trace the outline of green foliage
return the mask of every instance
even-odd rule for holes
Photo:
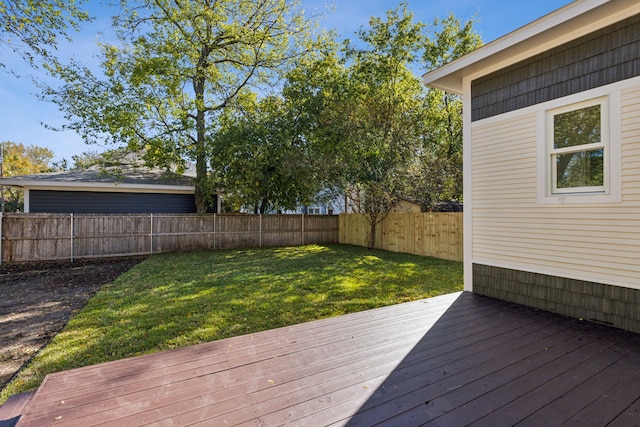
[[[93,167],[98,167],[105,168],[113,166],[130,165],[141,166],[141,154],[129,151],[124,147],[108,150],[101,152],[92,151],[84,152],[79,155],[73,155],[72,158],[73,162],[72,170],[78,170],[87,169]]]
[[[48,373],[245,334],[458,291],[462,289],[463,276],[461,263],[411,255],[340,245],[321,246],[312,245],[299,247],[239,250],[157,255],[138,265],[101,290],[2,392],[0,402],[10,395],[36,388]]]
[[[566,150],[562,153],[555,156],[556,178],[556,184],[558,188],[570,188],[596,186],[604,186],[604,149],[599,145],[602,140],[601,117],[601,105],[595,105],[558,114],[553,117],[554,137],[554,149]]]
[[[0,45],[9,47],[13,52],[17,53],[32,65],[36,65],[36,60],[38,56],[45,60],[52,60],[52,50],[56,48],[59,37],[71,40],[66,31],[70,28],[77,30],[81,22],[90,20],[89,15],[78,7],[83,1],[69,0],[0,0]],[[0,66],[5,66],[1,62]]]
[[[281,95],[268,95],[258,99],[257,95],[244,94],[241,108],[228,111],[219,121],[221,127],[212,145],[212,168],[217,178],[226,191],[226,199],[232,198],[233,205],[251,208],[257,213],[275,209],[293,209],[319,200],[319,196],[332,200],[334,185],[338,180],[339,151],[331,148],[341,133],[337,128],[340,122],[333,107],[345,89],[346,76],[343,59],[339,57],[339,47],[335,42],[332,34],[323,34],[310,42],[305,54],[296,58],[296,65],[287,72]]]
[[[293,210],[300,205],[307,204],[322,188],[314,174],[318,170],[307,143],[300,132],[298,118],[286,100],[276,96],[269,96],[257,101],[256,106],[243,110],[240,114],[228,115],[221,121],[221,129],[216,134],[212,149],[212,166],[218,180],[222,183],[228,194],[237,194],[240,206],[251,207],[255,213],[266,213],[273,209]]]
[[[442,21],[436,20],[432,27],[415,20],[406,3],[391,11],[383,18],[371,18],[369,28],[358,31],[359,47],[347,40],[338,53],[336,44],[327,43],[328,48],[306,62],[300,63],[299,68],[290,73],[284,93],[309,116],[305,137],[315,149],[315,156],[322,158],[323,172],[348,196],[350,205],[366,215],[371,228],[369,246],[374,247],[375,228],[400,200],[407,199],[429,208],[439,201],[462,197],[462,115],[460,99],[452,95],[426,89],[412,71],[418,61],[426,61],[428,66],[441,65],[480,45],[480,39],[472,30],[471,21],[463,26],[452,16]]]
[[[220,186],[233,196],[235,205],[249,205],[262,212],[272,208],[290,208],[310,202],[313,193],[333,194],[342,191],[361,212],[367,213],[373,230],[399,200],[408,199],[428,208],[439,201],[462,197],[462,124],[460,99],[452,95],[426,89],[412,71],[418,62],[437,67],[480,45],[480,40],[469,22],[463,25],[452,16],[429,25],[416,21],[404,3],[383,18],[371,18],[369,28],[358,31],[359,44],[337,42],[333,33],[318,35],[316,40],[309,39],[309,21],[305,21],[296,0],[174,2],[167,0],[151,0],[138,6],[123,1],[123,13],[114,22],[121,40],[120,46],[102,45],[102,77],[76,63],[51,69],[66,83],[59,89],[49,88],[44,96],[60,105],[69,123],[63,127],[77,131],[89,143],[108,141],[143,154],[148,165],[170,167],[192,160],[196,166],[196,204],[202,212],[210,195]],[[270,95],[271,86],[281,75],[287,75],[280,95]]]
[[[346,193],[352,202],[368,219],[371,229],[368,247],[374,247],[375,226],[383,220],[397,202],[404,196],[408,175],[407,165],[412,164],[418,152],[418,137],[425,112],[423,105],[425,92],[421,83],[413,74],[410,68],[423,39],[424,24],[415,22],[405,3],[396,9],[388,12],[385,21],[375,17],[370,20],[370,29],[359,31],[360,40],[366,44],[365,48],[347,50],[347,56],[350,61],[349,78],[352,83],[349,98],[342,104],[348,109],[344,117],[349,121],[346,127],[345,143],[354,161],[345,165],[350,185]]]
[[[50,87],[45,96],[59,105],[69,123],[65,128],[75,130],[90,144],[107,138],[114,144],[126,144],[133,152],[143,152],[148,164],[167,167],[190,160],[196,163],[196,202],[199,212],[203,211],[214,188],[208,178],[209,151],[207,145],[218,128],[217,121],[222,111],[235,105],[240,94],[250,85],[267,86],[287,67],[289,62],[298,55],[309,27],[296,0],[236,0],[176,2],[168,0],[150,0],[141,5],[122,2],[123,13],[113,21],[120,38],[120,46],[106,45],[101,46],[103,76],[97,76],[77,62],[52,71],[66,83],[59,89]]]
[[[463,144],[462,119],[462,100],[459,96],[436,89],[429,89],[426,99],[426,119],[421,133],[424,149],[413,167],[411,190],[407,198],[422,205],[424,209],[432,209],[439,201],[462,200],[463,185],[462,148]],[[439,67],[481,46],[482,41],[478,34],[473,31],[472,20],[463,24],[451,15],[444,20],[436,19],[431,27],[432,34],[425,39],[425,47],[422,58],[429,70]]]
[[[2,168],[2,175],[6,177],[41,173],[48,172],[52,170],[50,165],[55,154],[49,149],[33,145],[26,146],[20,143],[9,141],[1,142],[3,155]],[[5,211],[10,212],[23,211],[24,207],[24,196],[22,188],[4,186],[2,196],[5,202]]]
[[[425,40],[425,49],[422,57],[428,71],[440,67],[476,49],[482,45],[482,41],[479,35],[473,29],[473,20],[468,21],[463,25],[457,17],[450,15],[445,19],[440,19],[436,18],[433,23],[433,34]]]

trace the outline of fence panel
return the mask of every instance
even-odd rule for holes
[[[21,214],[0,214],[0,261],[5,262],[17,262],[122,256],[166,252],[240,248],[266,246],[288,246],[304,244],[338,242],[366,246],[369,227],[364,215],[351,214],[336,216],[310,215],[246,215],[144,214],[118,215],[80,214]],[[462,213],[397,213],[389,215],[377,228],[376,247],[392,251],[411,253],[461,261],[463,257],[462,232]]]
[[[304,234],[305,244],[310,243],[337,243],[339,240],[339,216],[330,216],[304,215]]]
[[[261,216],[247,215],[222,215],[216,217],[216,249],[229,249],[240,248],[257,247],[261,246]]]
[[[149,215],[117,215],[83,214],[73,216],[74,223],[73,244],[74,258],[93,258],[118,256],[123,254],[132,255],[139,255],[149,253],[151,227]]]
[[[215,249],[215,238],[216,216],[212,215],[194,215],[172,214],[155,214],[149,217],[149,221],[152,225],[152,233],[153,237],[152,248],[148,251],[152,253]]]
[[[12,216],[5,214],[2,218],[2,260],[20,260],[29,261],[63,259],[70,259],[72,255],[71,239],[72,229],[71,217],[67,215],[33,214],[28,217],[18,215]]]
[[[280,215],[218,215],[178,214],[135,214],[125,215],[91,214],[10,214],[0,214],[0,262],[18,262],[123,256],[168,252],[270,246],[285,246],[316,243],[336,242],[338,238],[338,216]]]
[[[376,248],[392,251],[409,253],[458,261],[463,261],[463,213],[392,213],[376,227]],[[370,227],[364,215],[360,214],[340,214],[339,243],[367,246]]]
[[[304,244],[303,231],[303,223],[304,215],[295,215],[291,216],[277,215],[262,215],[262,246],[270,247],[285,246],[285,242],[296,242],[293,244],[300,245]]]

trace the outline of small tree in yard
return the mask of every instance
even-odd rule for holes
[[[415,22],[403,3],[398,9],[388,12],[386,21],[376,18],[370,19],[371,30],[360,30],[359,36],[368,47],[358,50],[348,50],[348,56],[352,62],[349,69],[351,88],[348,99],[344,102],[344,148],[349,154],[345,175],[349,184],[346,193],[358,210],[364,214],[370,227],[367,247],[374,248],[377,225],[384,220],[400,200],[407,199],[429,206],[442,199],[460,197],[462,190],[462,129],[461,102],[458,97],[426,89],[409,69],[419,59],[426,61],[429,67],[439,66],[481,45],[480,37],[473,32],[471,22],[461,26],[459,21],[451,16],[443,21],[435,20],[433,37],[427,34],[427,25]],[[419,51],[425,51],[420,59]]]
[[[347,57],[351,62],[348,73],[349,81],[348,98],[341,102],[344,120],[343,128],[345,157],[350,159],[345,165],[344,174],[347,184],[346,195],[366,218],[370,227],[368,247],[374,248],[376,227],[388,214],[404,193],[409,165],[413,163],[417,152],[416,146],[420,125],[424,119],[423,99],[425,92],[419,80],[413,76],[409,66],[416,58],[415,53],[423,41],[423,24],[413,22],[413,17],[403,4],[397,9],[387,13],[387,21],[373,17],[370,22],[371,30],[359,32],[360,39],[368,46],[362,49],[347,49]]]
[[[326,179],[327,188],[342,190],[351,205],[365,216],[370,227],[368,242],[370,249],[375,246],[376,228],[398,202],[407,199],[419,202],[429,199],[428,203],[451,194],[457,195],[461,184],[461,131],[460,99],[427,90],[410,68],[422,59],[431,67],[450,60],[480,44],[478,36],[472,31],[470,22],[461,29],[459,21],[452,17],[434,23],[435,32],[434,41],[429,38],[427,25],[415,21],[404,3],[397,8],[386,13],[386,19],[371,18],[370,29],[359,30],[360,48],[347,41],[340,47],[331,40],[325,42],[315,56],[307,58],[289,73],[283,94],[307,125],[298,128]],[[430,185],[423,185],[427,179]]]

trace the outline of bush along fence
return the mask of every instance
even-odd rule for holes
[[[376,228],[376,248],[391,251],[408,253],[463,262],[463,213],[390,213]],[[369,224],[363,214],[340,215],[339,232],[339,241],[342,243],[362,246],[366,246],[370,228]]]
[[[289,246],[318,243],[334,243],[338,241],[338,217],[319,215],[280,215],[148,214],[115,215],[107,214],[54,214],[6,213],[0,215],[0,262],[5,263],[92,258],[144,255],[155,253],[271,246]]]

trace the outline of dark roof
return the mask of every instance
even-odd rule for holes
[[[8,177],[0,179],[0,183],[6,185],[32,185],[36,183],[42,185],[53,185],[57,183],[78,183],[89,184],[93,183],[104,184],[162,185],[167,186],[194,186],[195,170],[189,169],[183,175],[158,169],[132,165],[122,165],[106,167],[94,166],[87,169],[26,175]]]

